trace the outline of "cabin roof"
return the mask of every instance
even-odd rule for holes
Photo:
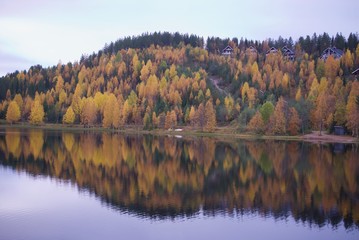
[[[233,48],[231,46],[227,45],[222,51],[222,52],[226,50],[227,51],[233,51]]]
[[[267,54],[272,53],[276,53],[278,51],[275,47],[271,47],[267,52]]]
[[[342,52],[344,51],[335,47],[330,47],[326,48],[323,52],[323,56],[325,54],[334,54],[343,55],[344,52]]]
[[[282,49],[282,52],[286,54],[294,54],[294,51],[286,46],[285,45]]]

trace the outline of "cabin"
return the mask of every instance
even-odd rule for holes
[[[342,126],[334,126],[334,134],[337,135],[345,135],[345,128]]]
[[[271,54],[277,54],[278,52],[278,50],[276,48],[272,47],[267,51],[266,55]]]
[[[333,59],[338,59],[342,57],[344,53],[341,49],[337,49],[336,47],[328,47],[330,48],[326,48],[323,52],[320,58],[325,61],[329,56],[333,56],[335,58]]]
[[[224,56],[230,56],[233,52],[234,51],[232,47],[228,45],[226,45],[228,46],[223,49],[221,54]]]
[[[258,52],[256,48],[252,46],[251,46],[247,48],[246,51],[247,54],[251,54],[252,55],[253,54],[254,55],[258,54]]]
[[[282,49],[282,53],[285,59],[287,59],[293,61],[295,60],[295,55],[294,51],[289,48],[286,46],[285,45]]]

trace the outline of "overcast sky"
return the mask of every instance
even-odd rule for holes
[[[45,0],[0,0],[0,77],[12,71],[28,69],[31,65],[40,64],[45,67],[55,65],[60,61],[64,63],[71,61],[79,60],[82,54],[90,54],[99,50],[107,43],[114,41],[121,37],[139,35],[145,32],[164,31],[194,34],[205,37],[210,36],[233,37],[263,40],[280,36],[286,38],[292,36],[295,41],[301,36],[311,35],[315,32],[319,34],[326,32],[333,36],[339,31],[346,37],[352,32],[359,32],[359,0],[299,0],[295,1],[285,0],[252,0],[248,1],[232,0],[182,0],[178,1],[164,0],[125,0],[61,0],[57,1]]]

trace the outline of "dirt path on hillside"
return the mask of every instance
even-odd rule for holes
[[[219,86],[219,82],[224,80],[222,80],[222,79],[216,76],[209,76],[209,79],[220,93],[226,95],[228,95],[227,91],[223,89],[220,87]]]

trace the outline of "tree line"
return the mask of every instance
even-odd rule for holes
[[[359,115],[358,103],[359,87],[358,78],[350,73],[359,66],[359,45],[353,50],[348,46],[358,40],[352,33],[344,43],[344,55],[340,58],[330,57],[326,60],[321,59],[317,53],[307,53],[301,43],[301,38],[293,44],[296,55],[294,61],[285,57],[281,52],[269,54],[264,51],[253,52],[233,40],[226,39],[222,44],[232,46],[234,50],[230,58],[208,50],[211,41],[207,41],[207,50],[203,45],[203,39],[193,36],[164,33],[154,33],[117,41],[118,47],[106,47],[97,53],[83,58],[78,62],[64,64],[60,63],[56,66],[45,68],[39,65],[31,67],[28,71],[17,71],[0,78],[0,118],[7,119],[10,124],[19,121],[28,121],[34,124],[40,124],[45,122],[71,124],[81,124],[87,127],[100,126],[111,128],[123,128],[129,125],[142,126],[147,129],[160,128],[174,128],[179,125],[188,126],[205,131],[213,131],[218,124],[235,126],[238,131],[250,131],[262,134],[294,135],[317,129],[325,129],[332,130],[335,125],[343,126],[354,135],[358,135]],[[262,41],[263,50],[269,49],[272,43],[268,41]],[[317,39],[328,38],[324,35],[318,35]],[[278,39],[277,44],[288,40]],[[192,36],[193,44],[184,41],[190,40]]]

